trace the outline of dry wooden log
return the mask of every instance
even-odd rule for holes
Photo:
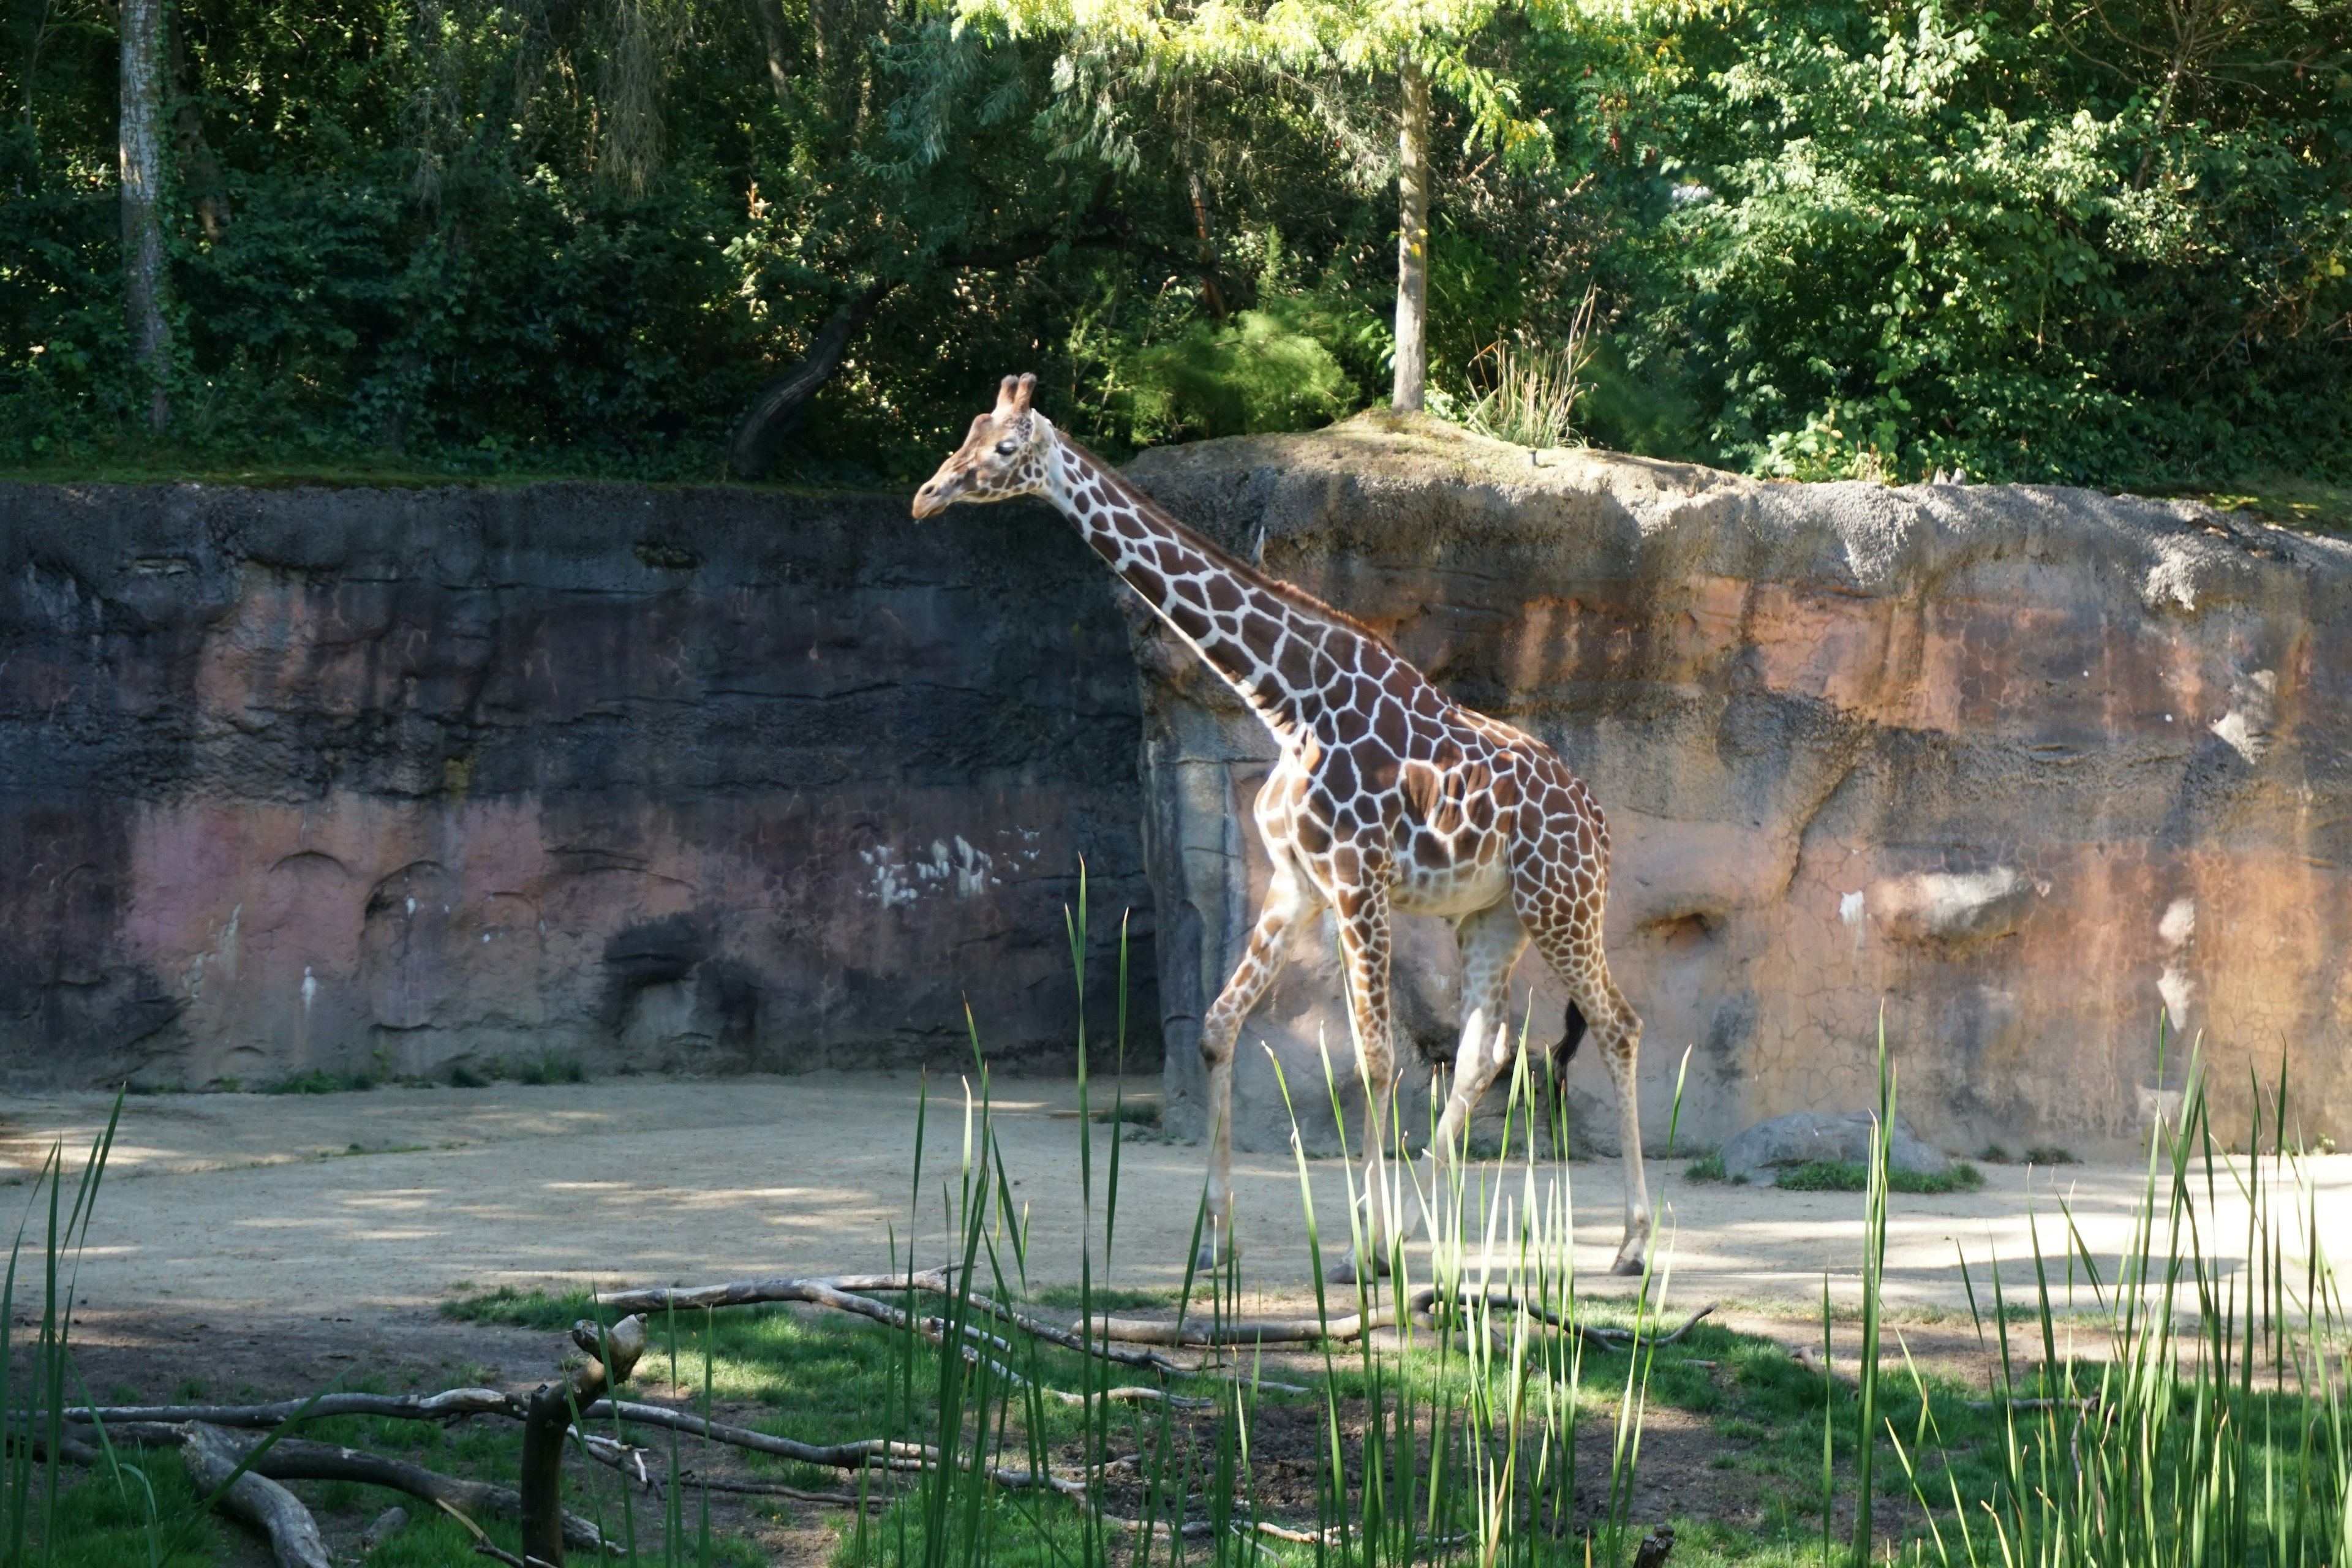
[[[220,1491],[219,1510],[248,1525],[268,1540],[279,1568],[333,1568],[316,1523],[309,1510],[281,1484],[250,1471],[236,1474],[246,1455],[226,1431],[200,1424],[190,1424],[182,1448],[187,1472],[197,1491],[207,1496]]]
[[[714,1441],[824,1468],[847,1470],[871,1468],[921,1469],[936,1457],[929,1446],[871,1438],[828,1446],[815,1446],[711,1421],[691,1413],[634,1402],[601,1400],[581,1410],[583,1422],[611,1421],[616,1413],[622,1421],[672,1429]]]
[[[943,1268],[901,1274],[827,1276],[813,1278],[778,1278],[737,1281],[708,1286],[640,1289],[599,1296],[600,1305],[651,1317],[672,1308],[682,1310],[808,1300],[805,1290],[821,1286],[854,1293],[919,1290],[943,1291],[950,1289],[954,1269]]]
[[[852,1507],[865,1506],[879,1512],[898,1495],[892,1489],[875,1491],[869,1486],[866,1493],[812,1491],[778,1482],[704,1477],[690,1469],[681,1469],[677,1480],[683,1489],[746,1494],[781,1496],[791,1500]],[[594,1434],[578,1433],[590,1457],[633,1477],[647,1493],[659,1497],[667,1496],[668,1477],[661,1468],[645,1463],[650,1450]]]
[[[449,1477],[396,1458],[338,1446],[299,1439],[281,1439],[256,1459],[249,1472],[278,1480],[349,1480],[396,1489],[428,1502],[450,1504],[472,1515],[486,1514],[520,1519],[523,1509],[520,1491],[490,1483]],[[583,1550],[617,1552],[618,1548],[605,1542],[593,1522],[567,1511],[562,1516],[563,1539],[568,1546]]]
[[[1352,1340],[1371,1328],[1396,1326],[1401,1320],[1399,1310],[1383,1306],[1364,1313],[1349,1313],[1323,1318],[1229,1320],[1215,1323],[1190,1315],[1181,1322],[1099,1315],[1087,1321],[1087,1337],[1142,1344],[1192,1348],[1308,1342]]]
[[[1372,1330],[1426,1320],[1440,1299],[1436,1288],[1424,1286],[1412,1292],[1402,1307],[1391,1303],[1364,1311],[1321,1317],[1241,1320],[1211,1324],[1191,1317],[1181,1322],[1100,1316],[1088,1321],[1088,1335],[1143,1343],[1192,1347],[1351,1341]],[[1530,1315],[1612,1350],[1623,1349],[1636,1342],[1636,1331],[1581,1325],[1508,1292],[1488,1291],[1484,1300],[1490,1305]],[[1660,1345],[1674,1343],[1717,1308],[1712,1301],[1699,1308],[1678,1330],[1643,1342]],[[1478,1299],[1467,1289],[1456,1292],[1456,1304]]]
[[[523,1402],[517,1396],[484,1388],[457,1388],[429,1395],[389,1395],[341,1393],[325,1394],[315,1401],[289,1400],[268,1404],[238,1405],[144,1405],[97,1406],[95,1415],[113,1431],[119,1423],[147,1422],[179,1424],[194,1421],[224,1427],[267,1427],[278,1426],[307,1410],[310,1420],[346,1415],[452,1421],[480,1413],[521,1418]],[[86,1425],[92,1419],[89,1406],[65,1410],[66,1421]]]
[[[904,1330],[917,1322],[906,1310],[869,1299],[867,1291],[902,1291],[956,1297],[955,1270],[943,1268],[896,1275],[856,1275],[755,1279],[704,1287],[636,1289],[600,1299],[605,1305],[638,1311],[788,1302],[809,1303],[848,1311]],[[981,1293],[967,1298],[972,1309],[1030,1334],[1071,1350],[1119,1363],[1184,1375],[1199,1371],[1150,1352],[1089,1340],[1070,1330],[1030,1316]],[[920,1321],[935,1342],[945,1331],[945,1320],[934,1316]],[[966,1333],[983,1338],[967,1323]]]

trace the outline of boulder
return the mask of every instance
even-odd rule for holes
[[[2121,1155],[2147,1128],[2162,1019],[2174,1059],[2200,1033],[2221,1127],[2242,1136],[2252,1077],[2275,1081],[2282,1054],[2310,1137],[2352,1135],[2352,547],[2183,502],[2046,487],[1784,484],[1601,451],[1527,451],[1385,411],[1307,435],[1248,437],[1144,453],[1129,473],[1177,516],[1384,634],[1447,694],[1547,742],[1592,786],[1613,842],[1607,938],[1617,979],[1645,1023],[1641,1073],[1646,1140],[1663,1145],[1686,1047],[1679,1142],[1717,1142],[1763,1119],[1874,1103],[1881,1007],[1907,1115],[1942,1147],[2045,1142]],[[1263,727],[1154,622],[1133,616],[1143,688],[1147,851],[1156,896],[1171,1129],[1200,1131],[1199,1021],[1238,956],[1267,872],[1249,807],[1275,751]],[[1329,927],[1301,934],[1297,959],[1247,1026],[1237,1067],[1236,1142],[1280,1150],[1289,1130],[1269,1050],[1308,1105],[1326,1042],[1353,1092]],[[1455,1047],[1454,946],[1443,921],[1405,920],[1393,947],[1412,1128],[1425,1127],[1428,1076]],[[1570,1072],[1569,1105],[1582,1146],[1614,1150],[1606,1073],[1587,1049]],[[1513,982],[1538,1045],[1557,1037],[1564,996],[1532,959]]]
[[[1820,1162],[1859,1163],[1870,1161],[1875,1118],[1866,1111],[1838,1115],[1801,1110],[1755,1124],[1723,1143],[1719,1151],[1727,1176],[1759,1185],[1775,1185],[1780,1169]],[[1940,1175],[1951,1167],[1946,1154],[1918,1140],[1900,1115],[1895,1119],[1888,1156],[1891,1169],[1921,1175]]]

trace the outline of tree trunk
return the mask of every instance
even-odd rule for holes
[[[164,42],[163,0],[121,0],[120,10],[120,106],[119,136],[121,211],[125,264],[125,311],[136,361],[151,380],[149,423],[158,432],[169,425],[170,410],[165,379],[170,359],[170,333],[163,316],[162,242],[158,205],[162,182],[162,68]]]
[[[878,281],[867,286],[839,309],[815,336],[805,358],[765,384],[735,432],[729,448],[729,471],[737,478],[758,479],[765,475],[777,456],[783,435],[797,414],[832,375],[848,344],[861,332],[878,304],[896,285]]]
[[[753,7],[761,32],[772,90],[780,108],[790,110],[792,94],[790,69],[791,54],[789,36],[780,0],[753,0]]]
[[[1400,133],[1400,205],[1399,274],[1395,331],[1393,407],[1419,412],[1423,406],[1427,372],[1426,340],[1429,191],[1430,93],[1428,81],[1419,64],[1407,56],[1402,66],[1402,105]]]
[[[1197,166],[1188,160],[1187,171],[1191,201],[1200,251],[1200,276],[1203,292],[1203,300],[1213,318],[1221,323],[1228,318],[1229,310],[1218,279],[1220,261],[1208,218],[1204,184]]]
[[[187,53],[185,19],[175,13],[169,22],[170,71],[178,171],[184,195],[193,195],[194,210],[207,240],[215,244],[223,237],[228,221],[219,167],[205,136],[195,71]]]

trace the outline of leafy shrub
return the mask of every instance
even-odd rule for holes
[[[1265,309],[1238,311],[1223,324],[1194,320],[1171,342],[1138,350],[1122,368],[1135,433],[1143,439],[1167,439],[1181,436],[1213,437],[1307,428],[1328,423],[1355,408],[1360,392],[1325,343],[1302,328],[1303,312],[1276,304]]]

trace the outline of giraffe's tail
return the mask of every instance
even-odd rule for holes
[[[1572,999],[1566,1005],[1563,1036],[1551,1050],[1555,1076],[1564,1076],[1567,1068],[1578,1050],[1587,1032],[1587,1021],[1577,1004]]]
[[[1565,1104],[1568,1068],[1587,1031],[1587,1021],[1576,1003],[1572,1000],[1567,1004],[1563,1035],[1551,1049],[1549,1088],[1555,1112]]]

